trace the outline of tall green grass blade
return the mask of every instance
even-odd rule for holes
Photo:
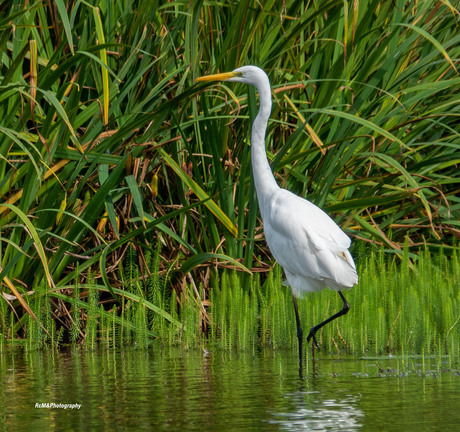
[[[34,241],[34,245],[36,249],[43,267],[44,272],[46,276],[47,283],[51,289],[55,286],[49,267],[48,262],[44,248],[36,229],[25,213],[17,207],[11,204],[3,203],[0,207],[5,207],[9,209],[15,213],[23,222],[27,231],[30,235]]]
[[[143,201],[141,195],[139,191],[139,188],[134,177],[135,176],[130,175],[130,176],[125,177],[125,179],[132,195],[136,210],[141,220],[144,221],[144,212],[142,202]]]
[[[237,229],[226,214],[222,210],[187,174],[183,171],[180,167],[164,150],[160,148],[159,152],[168,164],[176,173],[181,179],[196,195],[204,204],[229,231],[235,236],[237,236]]]
[[[422,28],[418,27],[418,26],[406,23],[398,23],[394,25],[402,26],[413,30],[431,42],[436,48],[440,52],[453,68],[456,73],[457,71],[455,65],[445,49],[444,48],[441,43],[438,42],[436,38],[432,36],[432,35]]]
[[[195,255],[183,262],[179,270],[184,273],[188,273],[197,266],[206,262],[214,259],[229,262],[247,273],[251,273],[249,269],[248,269],[242,264],[229,256],[221,254],[211,253],[203,253]]]
[[[74,53],[73,40],[71,27],[68,15],[67,14],[66,8],[64,3],[63,0],[56,0],[56,4],[64,29],[65,34],[68,42],[69,48],[72,54]]]

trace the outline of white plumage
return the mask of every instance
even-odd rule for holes
[[[324,211],[313,204],[284,189],[279,188],[272,196],[272,205],[262,213],[265,236],[269,247],[276,261],[283,267],[289,284],[296,294],[300,296],[309,291],[319,291],[327,287],[337,290],[348,289],[357,283],[358,279],[354,262],[348,250],[351,242],[349,238]]]
[[[341,290],[350,288],[359,281],[353,259],[348,250],[351,240],[324,211],[310,202],[278,186],[271,170],[265,151],[265,134],[271,111],[271,92],[269,78],[262,69],[254,66],[244,66],[232,72],[201,77],[197,81],[208,81],[225,80],[253,85],[257,88],[260,100],[259,112],[253,123],[251,131],[251,154],[253,174],[267,243],[275,259],[283,268],[292,291],[296,315],[299,344],[299,361],[302,361],[302,333],[295,297],[308,292],[319,291],[327,287],[338,291],[343,301],[343,309],[331,317],[311,329],[307,339],[313,338],[317,346],[315,334],[323,325],[348,312],[349,306]]]

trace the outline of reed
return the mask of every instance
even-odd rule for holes
[[[270,275],[270,255],[263,240],[250,164],[249,129],[258,106],[255,90],[233,85],[197,86],[194,79],[203,73],[231,70],[243,64],[254,63],[268,71],[273,87],[273,110],[267,137],[268,157],[279,184],[325,208],[352,238],[380,246],[404,261],[403,253],[414,255],[425,242],[432,250],[452,255],[460,219],[458,166],[460,126],[458,115],[460,39],[457,29],[459,12],[453,2],[360,1],[356,8],[343,1],[277,0],[264,5],[254,0],[231,2],[124,0],[113,2],[75,2],[60,0],[56,9],[49,2],[5,1],[0,9],[0,273],[1,330],[10,339],[26,338],[33,325],[38,344],[82,341],[91,349],[106,329],[112,336],[111,344],[146,344],[146,335],[174,343],[198,344],[205,334],[221,334],[227,346],[256,346],[253,323],[257,307],[257,342],[278,347],[294,345],[293,335],[279,324],[291,320],[290,301],[279,287],[279,274]],[[396,290],[368,312],[374,326],[360,327],[358,351],[371,340],[376,348],[402,338],[410,345],[439,346],[439,336],[430,336],[435,317],[425,315],[420,326],[401,328],[408,312]],[[229,282],[246,288],[233,294],[248,317],[231,327],[228,336],[208,318],[227,267],[261,271],[260,280],[253,276],[229,276]],[[300,305],[307,325],[335,308],[334,298],[328,297],[318,310],[316,300]],[[329,350],[342,343],[339,334],[332,339],[324,332]],[[413,282],[411,272],[400,276],[406,290]],[[438,323],[457,311],[437,310]],[[443,329],[450,337],[458,328],[446,320]],[[196,336],[189,332],[196,318],[200,323]],[[399,308],[389,321],[386,308]],[[231,318],[219,317],[222,329]],[[392,286],[389,277],[378,284]],[[146,321],[146,334],[137,333]]]

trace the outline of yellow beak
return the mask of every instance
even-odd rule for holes
[[[222,73],[205,76],[197,78],[196,81],[224,81],[236,76],[237,74],[233,72],[225,72],[227,73]]]

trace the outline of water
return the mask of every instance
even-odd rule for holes
[[[170,349],[146,351],[131,349],[120,352],[102,350],[90,352],[81,350],[28,352],[4,349],[0,354],[0,430],[48,431],[53,430],[135,430],[172,431],[424,431],[455,430],[460,423],[460,375],[456,364],[448,357],[424,358],[418,357],[365,359],[318,356],[314,364],[310,358],[304,378],[299,380],[296,351],[263,351],[256,354],[214,351]],[[62,404],[53,408],[37,408],[36,404]],[[64,407],[68,404],[80,404],[79,408]]]

